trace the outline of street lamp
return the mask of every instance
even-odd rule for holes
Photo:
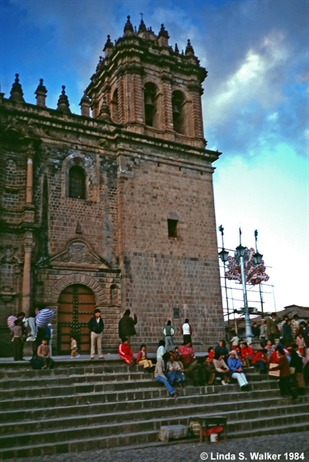
[[[244,259],[248,254],[248,248],[241,245],[241,230],[240,232],[240,244],[236,248],[236,252],[235,256],[239,259],[241,271],[241,275],[243,294],[244,307],[245,321],[245,335],[248,343],[250,343],[253,336],[251,327],[247,295],[246,280],[244,263]]]
[[[254,231],[255,241],[255,254],[253,257],[253,263],[256,267],[257,266],[261,263],[263,256],[263,255],[258,252],[257,246],[258,230],[256,230]],[[261,286],[262,283],[260,282],[259,286],[259,290],[261,307],[262,319],[264,318],[263,305],[263,296]]]
[[[218,255],[222,262],[224,266],[224,279],[225,285],[226,303],[227,309],[228,325],[228,329],[227,340],[229,340],[229,314],[228,295],[226,279],[226,263],[228,259],[229,252],[225,250],[224,245],[224,229],[222,225],[220,225],[218,229],[221,233],[222,243],[222,249],[218,254]]]

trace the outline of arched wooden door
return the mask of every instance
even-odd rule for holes
[[[78,346],[79,353],[89,353],[90,349],[90,343],[89,330],[87,326],[89,320],[93,315],[95,307],[95,298],[92,290],[83,285],[75,284],[67,287],[61,294],[59,298],[58,305],[58,354],[70,354],[70,350],[71,336],[77,340]]]

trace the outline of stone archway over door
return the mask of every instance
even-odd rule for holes
[[[61,293],[58,302],[58,354],[69,354],[71,337],[72,336],[77,340],[79,352],[82,353],[89,353],[90,349],[90,341],[89,330],[87,326],[89,320],[93,314],[96,305],[94,295],[91,289],[86,286],[78,284],[74,284],[66,287]]]

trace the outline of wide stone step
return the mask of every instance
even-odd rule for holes
[[[68,376],[76,374],[105,374],[124,373],[142,371],[142,367],[134,365],[131,369],[121,361],[103,361],[95,363],[91,362],[87,365],[77,364],[72,365],[71,363],[65,364],[55,364],[55,368],[51,369],[44,369],[36,370],[32,369],[30,364],[23,363],[17,367],[4,367],[0,363],[0,379],[7,379],[11,378],[14,379],[38,377],[43,377],[51,375],[59,375]]]
[[[246,419],[244,420],[240,419],[235,421],[231,430],[229,430],[229,438],[239,438],[239,432],[241,432],[241,437],[251,437],[274,433],[279,435],[289,429],[289,432],[309,431],[308,407],[306,406],[304,410],[297,413],[295,413],[288,408],[289,412],[283,412],[282,414],[273,416],[265,416],[261,419],[256,419],[252,420]]]
[[[130,368],[121,362],[114,362],[114,364],[103,365],[100,363],[94,367],[92,363],[88,366],[62,367],[51,370],[35,370],[27,368],[15,369],[0,369],[0,389],[16,388],[31,385],[32,387],[34,381],[40,380],[50,384],[54,383],[65,384],[65,380],[74,379],[78,383],[93,381],[93,379],[103,381],[108,381],[134,380],[139,378],[143,379],[152,378],[153,374],[144,371],[140,366],[135,366]],[[247,368],[246,373],[249,382],[259,382],[267,380],[277,380],[266,375],[261,375],[252,368]]]
[[[26,398],[36,397],[39,398],[49,397],[69,394],[102,393],[121,391],[125,389],[129,390],[144,389],[150,388],[156,386],[161,386],[155,381],[145,380],[139,379],[141,380],[134,380],[118,382],[109,382],[105,383],[101,381],[94,381],[80,384],[75,382],[49,386],[44,382],[44,386],[38,387],[13,389],[13,388],[5,390],[0,390],[0,401],[5,399]]]
[[[37,405],[39,400],[43,398],[46,407],[78,405],[79,404],[88,404],[92,403],[134,401],[139,399],[148,400],[166,397],[168,396],[166,389],[160,384],[154,380],[147,382],[145,387],[136,388],[136,382],[132,382],[132,388],[129,388],[127,383],[121,385],[117,384],[118,390],[104,390],[104,387],[110,386],[112,388],[113,384],[83,385],[79,386],[46,388],[46,395],[39,396],[34,390],[25,390],[25,394],[29,393],[29,396],[10,396],[10,392],[6,391],[6,399],[1,401],[1,408],[6,411],[13,409],[25,409],[29,408],[34,409]],[[208,394],[221,394],[228,397],[232,393],[238,397],[244,392],[240,392],[238,384],[231,384],[228,386],[219,385],[213,386],[195,387],[189,386],[184,389],[179,389],[179,395],[189,394],[193,395]],[[275,382],[265,381],[260,384],[258,388],[251,387],[256,394],[257,400],[266,395],[272,390],[277,390],[277,385]],[[13,394],[16,392],[12,389]]]
[[[116,381],[126,380],[152,378],[154,373],[148,372],[144,372],[143,368],[121,369],[116,367],[111,371],[109,367],[104,368],[88,368],[84,370],[82,369],[76,368],[69,370],[65,369],[45,370],[26,370],[23,375],[17,371],[11,371],[11,373],[6,373],[2,372],[3,377],[0,380],[0,389],[24,387],[30,385],[32,386],[34,381],[43,380],[50,384],[58,382],[60,384],[65,383],[66,380],[75,379],[75,382],[87,382],[92,381],[94,377],[98,380],[105,381],[109,381],[118,380]],[[262,375],[250,371],[246,375],[249,382],[259,382],[267,380],[277,380],[274,378],[270,378],[266,375]]]
[[[144,398],[124,401],[108,401],[102,402],[102,398],[98,397],[97,402],[91,403],[84,400],[74,401],[73,405],[60,406],[58,405],[47,407],[47,400],[37,400],[35,409],[33,402],[24,408],[18,406],[6,410],[2,415],[2,423],[18,423],[31,420],[36,421],[54,419],[79,415],[84,416],[108,413],[117,412],[121,413],[133,410],[136,412],[144,410],[150,410],[155,412],[158,407],[171,407],[171,401],[165,389],[161,387],[162,395],[156,398],[148,399],[146,393]],[[246,401],[243,400],[243,395],[239,393],[238,388],[233,389],[229,387],[229,392],[217,395],[209,393],[205,394],[205,387],[189,387],[184,390],[179,390],[180,394],[177,399],[177,406],[182,406],[185,413],[188,409],[195,405],[211,406],[215,403],[221,410],[232,408],[240,409],[253,406],[255,410],[258,396],[264,402],[268,402],[270,406],[278,397],[278,392],[277,387],[271,391],[267,390],[262,393],[260,390],[249,392],[245,394]]]
[[[166,403],[157,403],[156,407],[151,407],[147,409],[143,406],[143,401],[136,403],[134,407],[125,405],[128,403],[122,403],[115,408],[100,407],[92,406],[91,409],[78,409],[78,413],[74,412],[74,408],[68,409],[66,414],[60,416],[58,412],[51,417],[44,416],[44,409],[41,409],[41,421],[37,418],[16,420],[10,423],[2,423],[0,430],[0,435],[16,435],[26,432],[30,429],[41,432],[56,428],[82,427],[86,424],[93,425],[108,424],[118,423],[121,425],[131,421],[141,421],[164,417],[165,420],[176,416],[178,417],[187,415],[187,405],[190,404],[190,416],[197,415],[214,414],[214,407],[217,414],[225,414],[233,422],[240,418],[245,419],[258,419],[262,422],[264,416],[269,414],[270,411],[272,415],[284,415],[288,410],[288,404],[283,408],[274,405],[274,398],[269,398],[263,401],[263,407],[256,408],[256,400],[249,398],[246,403],[237,401],[231,402],[222,402],[214,404],[204,397],[200,397],[193,402],[192,397],[180,397],[172,405],[166,401]],[[308,412],[309,410],[309,403],[302,401],[303,402],[293,403],[292,409],[294,414]]]
[[[153,379],[153,374],[140,372],[132,372],[125,374],[121,373],[109,374],[73,374],[69,376],[57,375],[49,375],[44,377],[43,380],[41,376],[39,379],[41,383],[48,387],[59,386],[71,386],[72,383],[79,384],[85,383],[102,382],[106,383],[111,382],[121,382],[123,383],[127,381],[144,381]],[[23,388],[34,387],[39,388],[38,377],[33,377],[31,378],[7,378],[0,381],[0,390],[18,389]]]
[[[20,445],[16,448],[6,448],[0,449],[0,457],[3,459],[9,459],[40,456],[57,454],[74,453],[111,448],[111,447],[136,446],[142,444],[143,447],[148,446],[158,441],[158,430],[154,430],[143,434],[140,432],[129,432],[124,435],[119,435],[107,437],[97,436],[97,432],[95,431],[91,438],[85,438],[73,439],[58,443],[57,442],[47,443],[43,445],[35,444],[32,446],[26,446]]]
[[[37,380],[9,381],[6,382],[0,392],[0,401],[10,398],[25,398],[51,396],[55,396],[76,393],[74,394],[87,393],[100,393],[116,391],[138,389],[143,389],[155,386],[162,386],[155,381],[152,374],[136,373],[132,373],[125,377],[118,375],[117,377],[113,376],[106,377],[102,376],[85,375],[81,376],[72,376],[69,378],[50,377],[39,384]],[[275,382],[273,381],[265,380],[256,383],[252,381],[250,383],[251,388],[258,388],[260,389],[271,388]],[[237,385],[237,382],[233,380],[229,387]],[[206,392],[210,392],[213,388],[206,386]],[[222,384],[218,384],[214,387],[218,388]]]

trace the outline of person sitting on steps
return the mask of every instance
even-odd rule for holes
[[[168,353],[164,353],[163,358],[161,358],[157,359],[157,361],[154,374],[155,380],[163,384],[169,393],[173,398],[177,398],[177,395],[173,387],[169,382],[164,372],[165,372],[165,364],[169,359],[169,355]]]
[[[212,385],[214,381],[216,373],[212,357],[208,355],[207,353],[203,363],[201,364],[201,368],[202,374],[204,381],[203,385]]]
[[[216,377],[220,377],[222,385],[227,385],[229,381],[229,369],[227,365],[224,360],[225,355],[218,352],[215,356],[213,362],[216,373]]]
[[[167,371],[166,375],[171,385],[173,386],[175,382],[180,384],[183,388],[184,386],[185,378],[184,374],[181,369],[181,367],[178,361],[175,361],[173,354],[169,353],[169,359],[166,367]]]
[[[254,356],[254,352],[251,346],[246,343],[248,342],[243,342],[241,346],[241,361],[243,366],[245,367],[249,367],[251,366],[251,362]]]
[[[152,361],[147,358],[146,344],[142,344],[136,358],[136,364],[144,367],[144,372],[149,372],[152,370],[153,366]]]
[[[51,357],[50,359],[50,349],[48,345],[47,344],[47,340],[45,339],[43,339],[41,345],[40,344],[37,350],[37,355],[38,359],[42,362],[43,366],[41,367],[44,369],[51,369],[53,366],[53,361]]]
[[[133,351],[131,350],[128,339],[126,337],[122,339],[122,343],[120,344],[118,348],[118,352],[120,357],[125,363],[131,367],[134,366],[135,363]]]
[[[252,365],[259,370],[260,374],[266,374],[268,370],[269,362],[267,354],[267,351],[264,347],[262,350],[258,350],[255,354],[252,361]]]
[[[229,373],[231,377],[237,380],[239,385],[241,389],[247,391],[248,389],[248,382],[243,370],[240,359],[239,358],[238,359],[234,350],[233,349],[230,353],[227,363],[227,364],[229,368]]]

